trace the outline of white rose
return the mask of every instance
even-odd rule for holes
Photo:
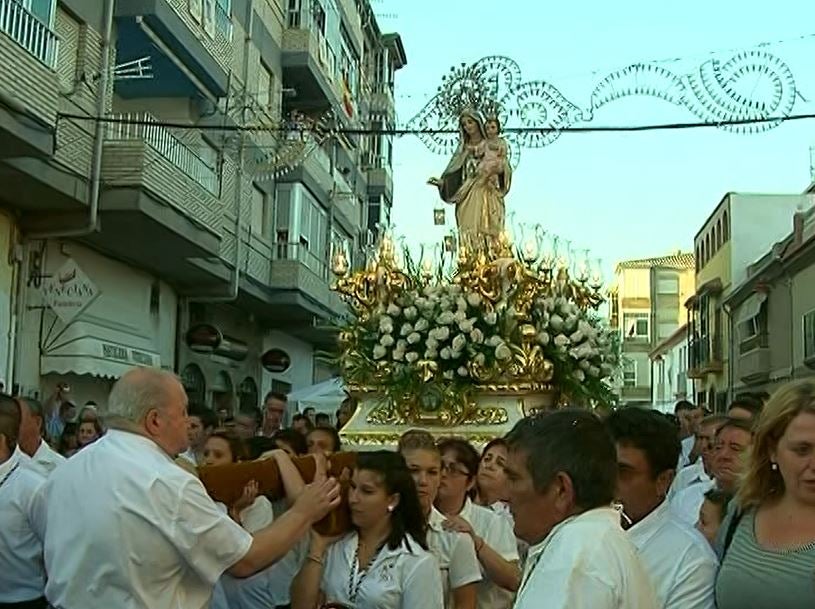
[[[567,331],[571,332],[576,328],[578,319],[575,315],[569,315],[564,323],[564,327]]]
[[[474,324],[473,320],[465,320],[458,323],[460,332],[468,333],[473,330]]]
[[[562,331],[564,326],[564,319],[559,315],[555,314],[550,317],[549,325],[553,331],[558,332]]]
[[[389,347],[393,346],[395,342],[393,337],[389,334],[386,334],[382,336],[380,340],[380,344],[384,347]]]
[[[463,334],[459,334],[453,338],[451,345],[454,351],[462,351],[466,345],[466,339]]]
[[[409,363],[413,363],[417,361],[419,358],[419,354],[415,352],[407,352],[405,356],[405,360]]]
[[[381,323],[380,326],[380,332],[384,334],[390,334],[393,332],[394,328],[392,324],[393,323]]]
[[[402,361],[404,357],[405,354],[404,350],[399,349],[395,349],[392,353],[392,359],[396,361]]]
[[[403,325],[402,326],[400,330],[400,335],[402,336],[406,336],[412,332],[413,332],[413,328],[411,324],[407,323]]]
[[[445,311],[440,314],[436,320],[438,324],[447,325],[451,324],[455,321],[455,317],[453,313],[449,311]]]
[[[407,338],[407,340],[408,344],[412,345],[418,343],[421,339],[421,335],[415,332],[410,334]]]
[[[437,328],[433,331],[433,336],[436,340],[440,341],[444,341],[448,339],[450,335],[450,330],[446,325],[441,327]]]
[[[486,358],[484,354],[483,353],[479,353],[475,356],[474,360],[477,365],[479,365],[483,366],[486,362]]]
[[[590,324],[585,320],[581,319],[578,323],[578,330],[586,336],[590,336],[594,334],[594,330]]]
[[[570,340],[574,343],[578,343],[582,342],[584,338],[584,334],[578,330],[578,331],[575,332],[570,336]]]
[[[427,299],[422,296],[420,296],[415,299],[414,303],[417,308],[424,308],[428,303]]]
[[[456,300],[456,305],[458,310],[462,311],[466,311],[467,305],[467,301],[462,297],[458,297]]]
[[[458,310],[454,315],[454,318],[456,322],[460,323],[466,320],[467,320],[466,312],[462,310]]]
[[[492,311],[487,313],[484,316],[484,320],[486,324],[491,325],[495,325],[497,322],[497,316],[496,312]]]
[[[510,358],[512,354],[510,349],[505,343],[501,343],[496,347],[495,351],[495,355],[496,359],[501,360],[505,360]]]
[[[482,299],[479,293],[472,292],[467,295],[467,302],[473,307],[477,307],[481,305]]]
[[[401,313],[401,309],[395,304],[392,303],[388,306],[387,311],[388,315],[392,316],[393,317],[399,316]]]
[[[426,331],[429,327],[429,322],[425,319],[422,318],[417,321],[414,326],[414,330],[418,332],[422,332]]]
[[[459,367],[457,371],[458,375],[462,377],[466,377],[470,375],[466,367],[462,366],[460,367]]]
[[[613,366],[607,363],[603,363],[600,367],[600,370],[603,376],[605,377],[613,375],[613,374],[615,370]]]
[[[427,359],[433,360],[434,359],[438,356],[438,351],[434,348],[427,348],[424,355],[424,358]]]
[[[445,360],[449,360],[451,357],[452,353],[450,348],[449,347],[445,347],[440,351],[440,355],[441,359]]]
[[[585,379],[585,375],[584,371],[580,369],[577,369],[572,372],[573,379],[574,378],[580,382],[583,382]]]
[[[550,341],[550,335],[546,332],[539,332],[537,336],[537,339],[540,344],[544,346],[548,345]]]
[[[601,369],[596,366],[590,366],[589,370],[588,371],[588,375],[595,378],[600,376],[600,370]]]
[[[411,321],[415,319],[418,315],[418,311],[416,307],[411,306],[404,309],[404,314],[405,318]]]
[[[587,371],[591,368],[591,364],[588,360],[582,359],[578,364],[579,368],[583,370],[583,371]]]
[[[438,342],[435,338],[431,336],[425,342],[426,348],[429,349],[433,349],[433,350],[437,349],[439,343]]]
[[[396,349],[402,350],[402,351],[406,350],[407,346],[407,342],[403,339],[399,339],[396,343]]]
[[[373,351],[373,358],[377,360],[381,359],[385,356],[387,352],[384,346],[379,345],[375,345]]]
[[[500,336],[494,335],[487,339],[486,344],[491,347],[496,347],[504,342],[502,338]]]
[[[448,380],[453,380],[455,376],[455,372],[451,370],[448,370],[443,372],[443,377]]]
[[[484,338],[483,332],[480,329],[476,328],[470,332],[470,340],[474,343],[479,344],[483,342]]]
[[[455,350],[451,350],[451,355],[450,359],[452,360],[456,360],[461,358],[463,352]]]
[[[560,334],[554,338],[554,342],[555,346],[560,347],[565,347],[569,345],[569,338],[563,334]]]

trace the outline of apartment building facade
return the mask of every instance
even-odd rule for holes
[[[791,233],[776,244],[760,259],[748,268],[746,279],[732,290],[723,305],[730,311],[733,361],[729,382],[734,395],[743,392],[772,392],[780,385],[792,379],[815,376],[815,207],[794,214]]]
[[[722,411],[733,394],[733,360],[736,356],[733,311],[725,304],[733,291],[747,279],[750,266],[763,256],[778,241],[788,234],[791,219],[797,210],[808,208],[810,195],[781,195],[728,193],[722,199],[695,236],[694,245],[697,258],[695,292],[685,303],[688,310],[688,375],[695,380],[696,402],[711,410]]]
[[[693,277],[694,261],[693,254],[681,251],[670,255],[651,258],[625,261],[618,263],[615,270],[615,278],[609,299],[611,308],[610,315],[611,325],[619,330],[622,341],[622,377],[617,388],[622,402],[630,404],[651,402],[654,378],[653,366],[649,354],[662,342],[673,335],[686,321],[686,312],[682,305],[686,296],[693,292]]]
[[[399,37],[380,34],[368,2],[303,2],[275,0],[121,0],[90,3],[79,0],[0,1],[0,52],[15,60],[31,81],[0,80],[0,143],[11,142],[0,162],[0,177],[13,176],[15,188],[0,193],[10,267],[0,270],[0,285],[9,298],[0,313],[15,335],[17,370],[5,361],[6,376],[24,391],[47,394],[56,383],[69,381],[82,398],[101,400],[120,372],[135,363],[178,371],[194,401],[225,409],[258,403],[267,390],[296,390],[332,373],[315,359],[315,351],[333,345],[333,335],[324,326],[345,308],[330,290],[329,258],[336,248],[359,253],[368,237],[369,169],[362,158],[374,135],[342,136],[343,126],[359,130],[371,124],[363,84],[372,80],[391,91],[384,106],[393,114],[393,78],[384,82],[366,71],[365,40],[393,72],[406,62]],[[98,217],[91,223],[96,115],[102,114],[98,180]],[[293,111],[328,125],[318,138],[296,127],[282,131]],[[33,38],[1,17],[11,12],[41,35]],[[298,156],[281,173],[279,157],[293,150]],[[39,16],[40,4],[51,6],[51,17]],[[401,55],[386,52],[396,39]]]

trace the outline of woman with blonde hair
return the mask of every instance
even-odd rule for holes
[[[798,381],[783,386],[769,400],[758,418],[752,449],[748,457],[747,471],[735,497],[736,508],[721,528],[723,535],[720,551],[721,564],[716,585],[717,609],[796,609],[802,607],[815,607],[815,452],[815,381]]]

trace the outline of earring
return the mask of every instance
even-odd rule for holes
[[[778,464],[775,462],[771,462],[771,470],[774,471],[778,471]]]
[[[387,508],[388,512],[391,513],[392,513],[395,507],[396,506],[390,505]]]

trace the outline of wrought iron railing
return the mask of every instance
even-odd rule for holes
[[[0,0],[0,30],[25,49],[32,55],[48,67],[54,69],[56,65],[59,41],[55,33],[45,24],[24,7],[22,3],[17,0]],[[8,70],[8,65],[3,68]]]
[[[166,128],[160,125],[154,117],[148,113],[128,113],[110,116],[113,120],[108,124],[107,139],[111,141],[143,141],[177,168],[212,194],[217,196],[219,188],[218,174],[215,168],[208,163],[189,146],[183,142]]]

